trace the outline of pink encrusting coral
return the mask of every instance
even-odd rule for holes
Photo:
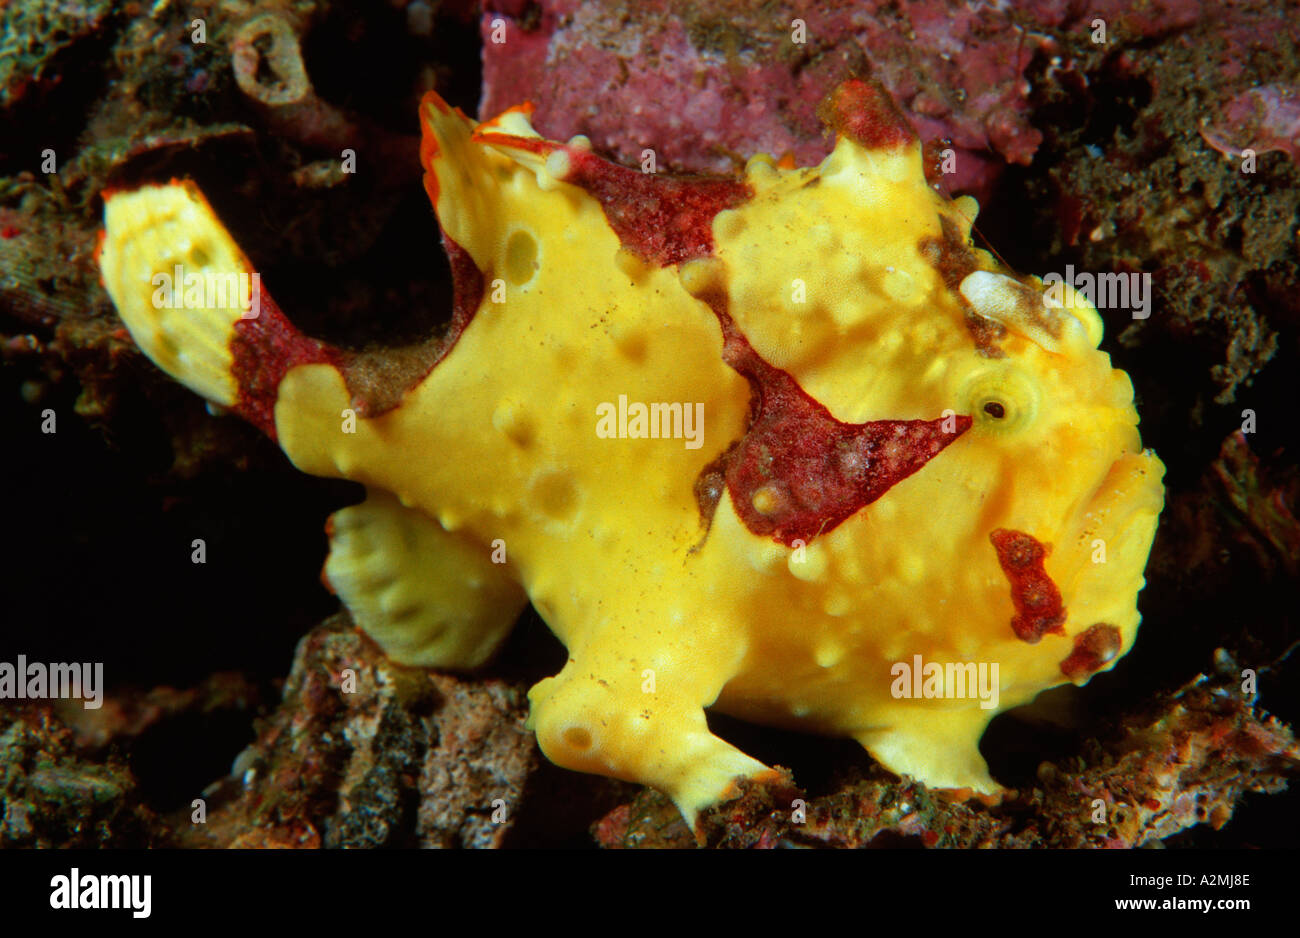
[[[832,0],[811,10],[729,3],[714,7],[659,0],[616,11],[613,4],[555,0],[534,4],[489,0],[483,13],[484,87],[480,113],[494,114],[525,96],[537,101],[536,124],[542,135],[561,138],[580,132],[624,162],[640,162],[642,148],[652,148],[664,164],[687,171],[727,172],[741,153],[790,153],[798,164],[816,163],[831,147],[815,111],[826,90],[850,75],[873,72],[889,89],[925,141],[949,142],[958,156],[950,190],[985,192],[1003,160],[1027,165],[1042,137],[1029,123],[1027,65],[1050,38],[1015,26],[1009,13],[990,4],[849,2]]]
[[[1030,71],[1037,57],[1049,57],[1054,72],[1070,72],[1075,66],[1061,39],[1114,41],[1118,36],[1153,36],[1206,16],[1203,5],[1189,0],[1158,0],[1131,10],[1128,3],[1101,0],[1084,5],[1045,0],[1011,4],[967,0],[827,0],[814,6],[728,2],[704,5],[677,0],[654,0],[634,5],[575,0],[485,0],[481,25],[484,44],[484,84],[480,114],[492,115],[526,97],[536,101],[535,125],[544,136],[562,139],[579,132],[620,161],[637,164],[645,147],[675,170],[729,172],[738,153],[790,153],[799,165],[815,164],[831,147],[814,112],[825,91],[850,76],[870,73],[885,85],[932,151],[951,148],[953,158],[943,170],[945,189],[986,198],[1005,164],[1029,165],[1043,138],[1032,122]],[[1096,34],[1098,18],[1107,31]]]
[[[1206,142],[1220,152],[1235,156],[1250,148],[1257,154],[1275,151],[1285,152],[1292,160],[1300,161],[1300,90],[1290,84],[1271,84],[1249,89],[1235,96],[1224,105],[1216,119],[1199,131]]]

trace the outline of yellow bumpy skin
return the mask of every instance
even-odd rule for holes
[[[974,201],[940,197],[925,181],[919,142],[877,86],[855,80],[836,89],[824,109],[839,138],[821,166],[786,169],[757,156],[740,179],[683,179],[638,172],[602,161],[581,137],[562,145],[539,138],[522,107],[479,125],[430,94],[422,106],[426,181],[457,280],[449,330],[409,353],[422,366],[386,373],[364,358],[302,336],[264,294],[255,318],[240,303],[159,309],[149,279],[181,262],[221,274],[250,268],[194,187],[175,183],[106,197],[105,284],[141,348],[173,376],[263,427],[302,471],[364,482],[370,497],[334,516],[326,575],[356,619],[398,661],[434,667],[473,667],[488,658],[528,599],[569,650],[569,664],[531,689],[531,725],[545,754],[558,765],[650,784],[670,795],[688,819],[768,768],[709,732],[706,707],[769,724],[857,738],[883,765],[934,786],[996,790],[976,746],[989,719],[1051,687],[1108,669],[1136,639],[1137,598],[1163,497],[1161,462],[1141,447],[1130,382],[1099,349],[1101,318],[1080,296],[1046,303],[1041,281],[1013,275],[969,243]]]

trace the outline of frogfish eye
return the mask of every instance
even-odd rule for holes
[[[1039,404],[1039,392],[1033,381],[1016,367],[1004,365],[983,370],[969,378],[963,385],[958,397],[964,408],[958,412],[974,415],[977,426],[999,435],[1016,432],[1028,426],[1035,419]]]

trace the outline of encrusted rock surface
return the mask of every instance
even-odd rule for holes
[[[1259,712],[1228,676],[1199,677],[1185,687],[1161,698],[1106,737],[1088,740],[1081,754],[1063,763],[1042,762],[1034,787],[1008,790],[1001,799],[951,797],[873,768],[848,774],[830,795],[803,798],[788,777],[776,791],[747,791],[736,801],[713,812],[707,821],[709,845],[726,848],[923,846],[928,847],[1141,847],[1205,822],[1217,830],[1229,820],[1245,792],[1280,792],[1300,768],[1300,747],[1286,725]],[[667,798],[647,791],[603,818],[593,829],[593,836],[606,848],[645,848],[692,845],[693,840]]]

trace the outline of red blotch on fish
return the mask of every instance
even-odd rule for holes
[[[298,331],[281,311],[266,291],[260,290],[260,306],[256,318],[236,320],[229,348],[234,358],[231,371],[238,385],[238,398],[233,409],[273,439],[277,439],[274,412],[279,386],[287,372],[300,365],[323,363],[338,367],[341,361],[338,353],[329,346]]]
[[[559,150],[568,156],[569,170],[562,180],[585,190],[599,202],[609,224],[624,247],[653,264],[667,266],[713,254],[712,221],[719,212],[742,204],[753,196],[752,189],[743,181],[720,177],[662,175],[616,164],[584,148],[533,138],[489,132],[475,133],[478,141],[545,156]]]
[[[1062,634],[1066,615],[1060,591],[1045,570],[1044,563],[1050,549],[1027,533],[1001,528],[990,533],[990,540],[997,554],[1000,565],[1010,583],[1015,613],[1010,624],[1018,638],[1030,644],[1036,644],[1047,633]]]
[[[1122,636],[1115,626],[1105,623],[1098,623],[1076,636],[1071,654],[1060,663],[1060,671],[1073,681],[1082,681],[1098,671],[1118,655],[1122,647]]]
[[[953,415],[932,420],[877,420],[859,424],[842,423],[798,385],[793,377],[760,357],[729,317],[726,294],[718,292],[702,297],[713,309],[722,326],[724,339],[723,360],[749,381],[752,389],[750,425],[745,435],[724,457],[726,483],[739,518],[752,533],[770,537],[791,548],[798,539],[806,543],[835,527],[924,466],[972,426],[971,416]]]

